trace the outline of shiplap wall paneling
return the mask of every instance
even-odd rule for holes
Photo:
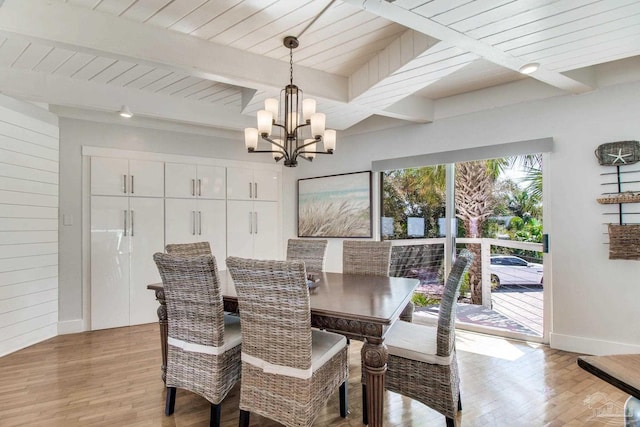
[[[0,98],[0,356],[57,335],[58,309],[58,190],[59,134],[57,125],[8,106]]]

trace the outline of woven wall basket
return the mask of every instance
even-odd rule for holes
[[[622,192],[624,193],[612,194],[608,195],[598,198],[597,202],[601,204],[608,204],[631,203],[640,203],[640,192]]]
[[[617,141],[619,142],[614,142],[602,144],[595,149],[595,153],[600,165],[615,166],[633,164],[640,161],[640,142],[636,141]]]
[[[610,246],[609,244],[609,259],[640,260],[640,224],[619,225],[613,224],[609,224],[608,229]]]

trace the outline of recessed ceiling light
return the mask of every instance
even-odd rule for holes
[[[119,110],[119,115],[124,118],[131,118],[133,115],[129,108],[125,105],[124,104],[121,108],[120,112]]]
[[[519,68],[519,72],[523,74],[531,74],[535,72],[539,69],[540,64],[538,63],[528,63]]]

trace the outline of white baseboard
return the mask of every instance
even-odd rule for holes
[[[60,321],[58,323],[58,335],[61,335],[77,333],[85,331],[84,322],[82,319],[74,319],[76,320]]]
[[[561,350],[584,354],[596,355],[623,354],[640,353],[640,345],[601,340],[590,338],[575,336],[554,333],[550,333],[550,347]]]

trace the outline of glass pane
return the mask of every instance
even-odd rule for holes
[[[388,240],[444,237],[445,197],[445,166],[434,166],[410,169],[387,171],[382,174],[382,203],[381,234],[383,239]]]

